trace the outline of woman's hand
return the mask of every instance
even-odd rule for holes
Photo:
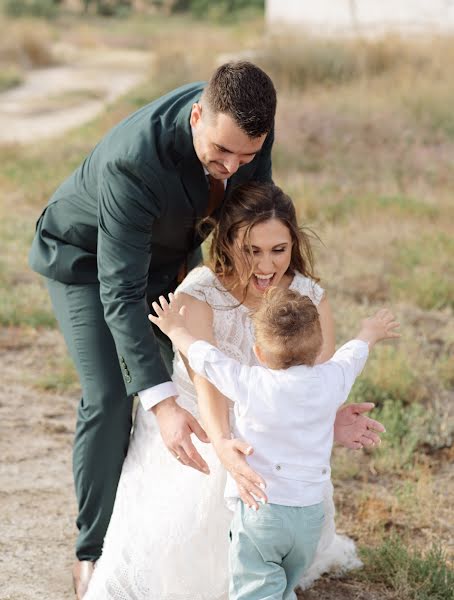
[[[355,449],[360,449],[364,447],[372,447],[381,443],[381,439],[376,432],[382,433],[385,432],[385,427],[380,423],[362,414],[373,409],[374,403],[359,403],[357,404],[349,404],[339,409],[337,413],[334,428],[334,441],[348,448]]]
[[[240,496],[244,503],[256,511],[259,507],[256,499],[261,499],[267,503],[267,497],[263,490],[265,489],[265,481],[249,467],[245,458],[253,453],[253,449],[245,442],[238,439],[231,439],[221,438],[212,443],[221,462],[237,483]]]

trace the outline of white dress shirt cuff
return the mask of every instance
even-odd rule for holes
[[[171,381],[165,382],[138,392],[139,399],[145,411],[147,411],[163,400],[170,397],[178,395],[176,385]]]
[[[192,343],[188,350],[188,359],[190,367],[197,373],[201,375],[205,375],[205,363],[208,356],[212,350],[217,350],[216,348],[207,342],[201,340],[195,341],[197,342]]]

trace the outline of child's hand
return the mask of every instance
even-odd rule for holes
[[[386,339],[399,338],[400,334],[395,331],[400,325],[396,320],[392,312],[387,309],[381,309],[372,317],[363,320],[361,330],[357,338],[368,342],[371,346],[378,342],[378,341]]]
[[[159,297],[160,304],[157,302],[153,302],[152,305],[157,317],[150,314],[148,316],[149,320],[160,328],[163,333],[170,337],[178,329],[182,329],[186,330],[186,318],[185,320],[186,307],[182,303],[179,297],[171,293],[169,295],[169,301],[168,303],[164,296]]]

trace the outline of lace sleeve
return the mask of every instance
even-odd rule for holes
[[[185,293],[209,304],[210,287],[212,286],[213,274],[209,268],[202,266],[194,269],[189,273],[181,284],[177,288],[175,294],[180,292]]]
[[[295,276],[290,288],[300,292],[301,294],[309,297],[316,306],[320,303],[324,295],[325,291],[322,287],[309,277],[306,277],[298,272]]]

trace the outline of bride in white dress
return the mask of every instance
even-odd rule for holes
[[[214,445],[192,440],[211,471],[209,476],[183,465],[168,450],[162,441],[154,413],[138,408],[131,440],[119,483],[114,510],[105,541],[102,555],[96,566],[85,600],[228,600],[228,555],[230,511],[225,507],[223,497],[226,473],[216,454],[221,444],[214,441],[219,431],[223,431],[224,443],[229,434],[224,430],[227,417],[234,418],[228,402],[205,380],[192,382],[180,355],[175,355],[173,379],[179,391],[178,403],[198,419],[202,411],[204,425]],[[258,364],[253,352],[254,338],[250,312],[270,285],[286,286],[310,297],[319,309],[324,337],[324,345],[320,362],[329,358],[334,353],[334,332],[329,304],[323,290],[311,275],[311,255],[308,239],[297,227],[295,213],[291,200],[272,184],[249,184],[237,189],[230,198],[215,229],[211,252],[212,268],[202,267],[193,270],[178,288],[193,316],[193,333],[211,340],[226,354],[246,364]],[[325,492],[325,523],[316,558],[300,584],[305,588],[322,573],[332,568],[347,570],[360,565],[353,542],[349,538],[336,535],[332,485],[328,482]],[[371,430],[377,423],[350,410],[340,422],[344,437],[352,446],[371,445],[378,438]],[[249,495],[242,499],[253,501]]]

